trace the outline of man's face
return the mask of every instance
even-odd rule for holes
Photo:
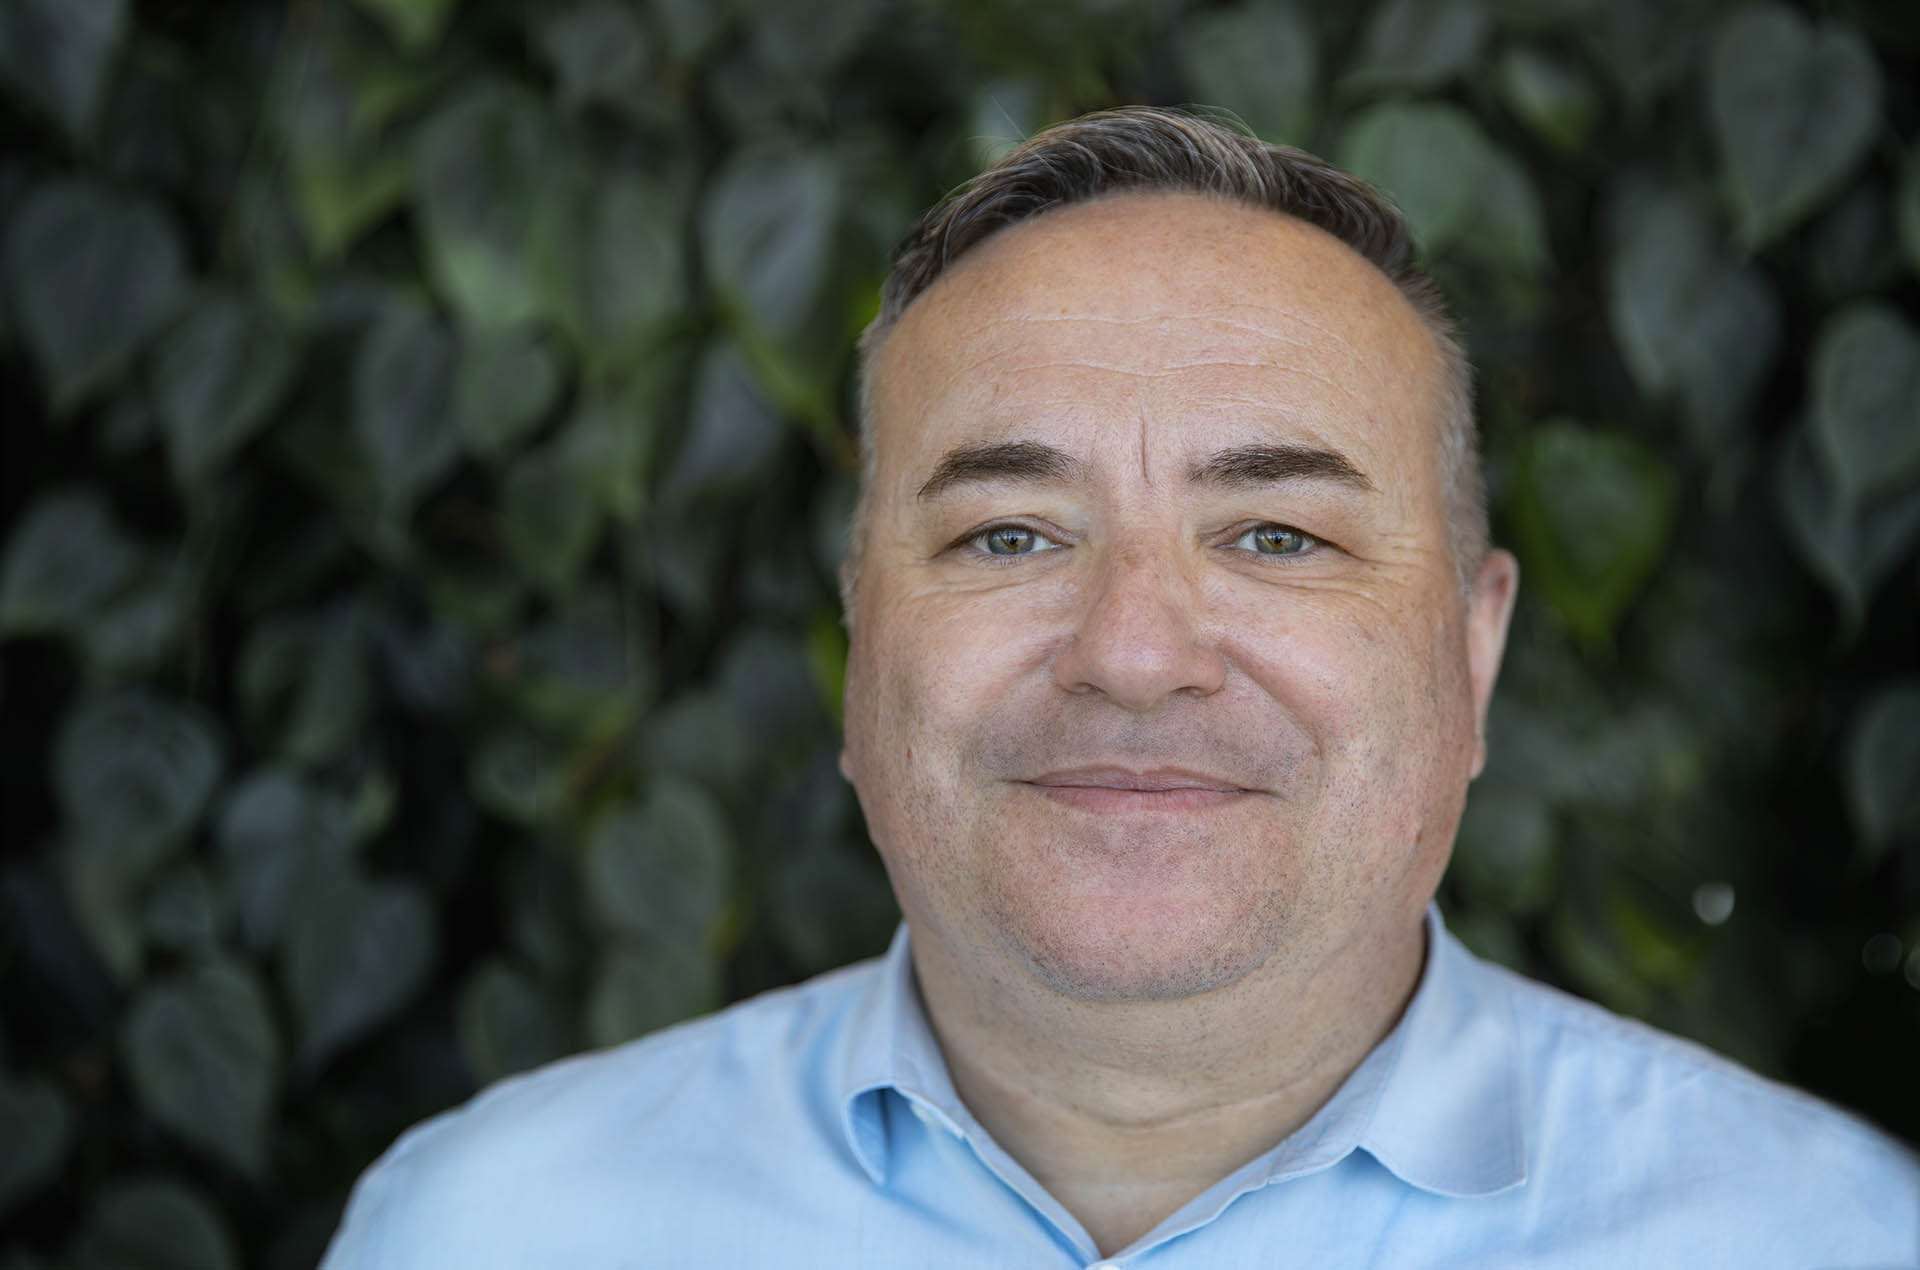
[[[1207,992],[1268,966],[1310,967],[1416,928],[1454,837],[1511,601],[1511,562],[1499,555],[1464,608],[1450,560],[1437,424],[1442,372],[1430,336],[1389,280],[1329,234],[1272,213],[1175,194],[1080,204],[1009,229],[975,250],[912,304],[879,353],[872,396],[875,464],[851,627],[843,758],[917,941],[934,953],[993,974],[1017,968],[1057,991],[1093,1000],[1158,999]]]

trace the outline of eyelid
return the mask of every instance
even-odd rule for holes
[[[1023,555],[1033,555],[1064,548],[1068,546],[1063,532],[1048,525],[1018,517],[1003,517],[982,524],[964,532],[947,550],[965,550],[983,559],[997,562],[1017,560]],[[1026,530],[1049,545],[1035,547],[1032,551],[1015,555],[1000,555],[987,550],[983,541],[989,533],[1006,528],[1016,528]]]

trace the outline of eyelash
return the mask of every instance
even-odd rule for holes
[[[1041,554],[1068,546],[1057,532],[1020,521],[997,521],[971,531],[953,544],[954,549],[966,549],[976,556],[992,561],[1010,561],[1025,555]],[[1225,539],[1225,545],[1252,555],[1283,559],[1311,554],[1315,549],[1328,545],[1324,539],[1293,526],[1271,521],[1262,521],[1235,527]],[[1297,535],[1302,542],[1298,550],[1289,552],[1260,552],[1251,546],[1243,548],[1236,546],[1240,541],[1262,530],[1271,528]],[[988,537],[994,533],[1012,529],[1026,532],[1051,545],[1014,553],[994,553],[987,545]]]

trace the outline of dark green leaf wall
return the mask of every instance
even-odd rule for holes
[[[850,342],[875,307],[888,251],[919,208],[1039,124],[1116,101],[1205,102],[1355,167],[1399,200],[1462,316],[1480,375],[1497,532],[1523,558],[1525,591],[1490,744],[1442,902],[1477,948],[1812,1088],[1912,1139],[1920,1128],[1920,22],[1901,0],[1391,0],[1351,5],[1183,0],[605,0],[533,5],[491,0],[0,0],[0,707],[5,829],[0,875],[0,1266],[310,1266],[356,1173],[403,1127],[511,1071],[635,1034],[880,948],[895,910],[834,759],[844,645],[832,581],[851,497]]]

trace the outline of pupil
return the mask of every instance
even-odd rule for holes
[[[990,546],[996,554],[1020,554],[1027,550],[1031,539],[1031,531],[1016,527],[1008,527],[994,531],[990,539]]]
[[[1294,531],[1279,527],[1268,527],[1259,531],[1257,540],[1262,549],[1269,553],[1278,554],[1286,553],[1294,549],[1296,536]]]

